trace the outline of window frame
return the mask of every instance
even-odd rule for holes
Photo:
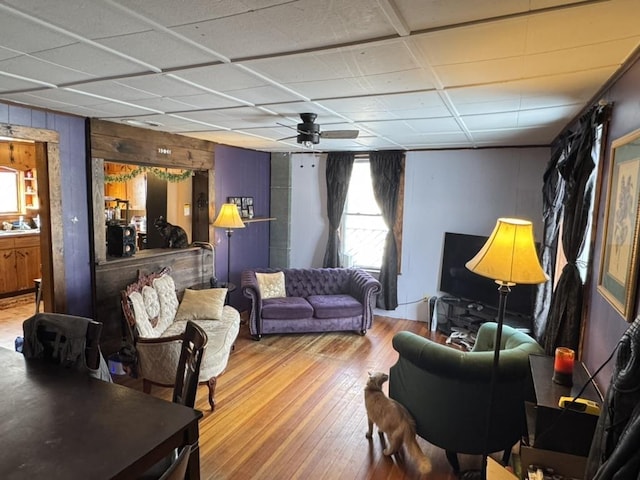
[[[22,214],[24,210],[23,205],[23,196],[21,188],[22,180],[22,172],[17,169],[2,165],[0,165],[0,173],[9,173],[15,175],[16,189],[16,210],[10,210],[4,211],[0,210],[0,216],[13,216]]]
[[[397,264],[398,274],[401,274],[402,254],[403,222],[404,188],[405,172],[403,168],[398,197],[398,202],[396,216],[396,222],[391,228],[395,236],[398,256],[398,266]],[[343,255],[346,253],[345,249],[346,243],[345,239],[346,231],[346,219],[348,215],[358,215],[358,214],[348,213],[348,194],[340,224],[340,231],[343,237],[340,247],[340,254]],[[354,163],[365,163],[370,166],[370,159],[369,154],[356,154]],[[380,272],[382,265],[378,267],[364,266],[360,266],[352,265],[356,268],[361,268],[369,272],[376,274]],[[378,208],[380,214],[375,216],[380,218],[385,222],[379,207]],[[369,214],[359,214],[364,216]]]

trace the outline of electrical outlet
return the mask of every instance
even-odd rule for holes
[[[429,302],[430,296],[425,294],[422,299],[424,303]]]

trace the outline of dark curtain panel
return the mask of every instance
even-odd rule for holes
[[[562,201],[564,189],[564,184],[557,169],[557,165],[563,152],[557,143],[543,177],[543,215],[544,227],[541,248],[541,264],[544,271],[548,273],[553,273],[556,257],[559,228],[559,220],[562,207]],[[550,280],[538,286],[536,297],[533,322],[533,332],[536,339],[540,342],[546,328],[553,288],[553,279],[551,274]]]
[[[546,327],[541,341],[546,352],[552,354],[556,346],[562,345],[578,350],[582,316],[583,294],[583,284],[576,262],[585,244],[585,233],[590,220],[591,213],[593,182],[593,172],[599,153],[596,147],[598,130],[604,119],[605,106],[596,106],[582,117],[576,130],[563,139],[562,151],[557,166],[564,185],[561,241],[567,262],[562,271],[552,298]]]
[[[327,196],[327,213],[330,227],[328,240],[323,263],[323,267],[342,267],[340,255],[340,234],[339,229],[346,199],[351,175],[355,158],[355,154],[350,152],[330,152],[327,157],[326,172]]]
[[[405,153],[401,151],[381,151],[370,153],[370,165],[374,194],[386,224],[389,229],[386,238],[382,265],[379,280],[383,288],[377,299],[377,307],[386,310],[394,310],[398,307],[397,294],[398,257],[396,241],[393,228],[396,223],[396,215],[398,204],[398,195],[404,168]]]

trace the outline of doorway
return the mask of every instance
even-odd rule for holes
[[[55,131],[43,129],[10,125],[0,123],[0,133],[5,140],[27,140],[35,143],[35,168],[38,181],[38,189],[40,224],[40,242],[42,290],[42,297],[45,311],[56,312],[64,312],[66,307],[66,289],[64,260],[61,255],[54,256],[53,252],[63,252],[62,206],[61,175],[59,148],[59,134]]]

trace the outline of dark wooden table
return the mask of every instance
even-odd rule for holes
[[[21,354],[0,347],[0,363],[2,370],[0,377],[0,415],[2,426],[0,433],[0,478],[5,479],[126,479],[135,478],[176,448],[186,444],[198,444],[198,421],[202,416],[202,412],[165,401],[121,385],[99,381],[41,361],[27,360]],[[191,454],[187,478],[199,479],[199,449],[195,448]]]

